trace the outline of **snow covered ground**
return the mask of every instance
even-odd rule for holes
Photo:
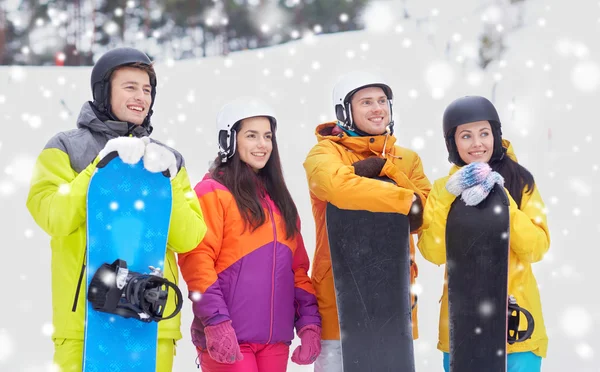
[[[430,21],[417,26],[413,20],[391,19],[386,33],[374,27],[369,31],[310,37],[284,45],[201,60],[158,62],[157,67],[159,85],[154,118],[154,137],[175,147],[185,156],[192,184],[197,184],[216,155],[215,118],[219,107],[235,95],[256,94],[271,102],[279,114],[279,140],[286,179],[300,211],[309,257],[314,252],[315,232],[302,162],[314,142],[315,125],[334,118],[330,95],[336,78],[344,72],[358,68],[378,69],[387,75],[395,93],[394,110],[398,143],[417,150],[431,181],[446,174],[449,164],[441,130],[441,114],[450,101],[462,95],[477,94],[493,98],[503,120],[504,137],[512,141],[520,162],[532,171],[547,206],[552,242],[548,255],[533,267],[541,290],[544,315],[550,339],[549,354],[542,364],[544,372],[598,371],[600,307],[596,285],[600,283],[598,241],[600,230],[598,181],[600,162],[598,113],[600,77],[598,38],[600,30],[600,3],[590,0],[578,2],[527,0],[525,11],[525,26],[507,36],[504,57],[481,71],[471,63],[482,13],[466,12],[480,1],[468,0],[463,7],[430,1],[411,8],[414,15],[430,16]],[[0,281],[3,285],[0,312],[0,371],[51,371],[52,345],[49,238],[35,224],[25,207],[31,168],[36,157],[53,133],[73,128],[79,108],[90,96],[89,77],[91,68],[0,67],[0,214],[3,260]],[[417,372],[441,371],[441,353],[436,350],[439,307],[444,269],[426,262],[418,253],[420,303],[420,339],[415,342]],[[178,343],[175,371],[195,371],[195,354],[188,331],[192,313],[187,301],[182,316],[184,339]],[[485,17],[501,23],[503,11],[491,8]],[[311,371],[313,367],[301,367],[290,363],[290,371]],[[395,10],[377,14],[401,14]]]

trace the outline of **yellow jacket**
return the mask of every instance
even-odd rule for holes
[[[342,209],[408,214],[415,192],[424,203],[432,185],[424,174],[420,158],[415,152],[395,145],[396,138],[392,136],[375,136],[351,137],[337,128],[335,121],[319,125],[316,129],[317,143],[308,154],[304,164],[309,187],[317,240],[313,262],[312,281],[315,288],[322,321],[322,340],[340,340],[340,334],[329,248],[325,220],[325,213],[327,201]],[[353,163],[371,156],[385,157],[387,160],[381,171],[380,176],[386,176],[395,181],[396,185],[378,180],[357,176],[354,171]],[[418,338],[417,306],[413,311],[413,337]],[[418,275],[416,263],[411,266],[411,284]],[[414,263],[414,244],[410,238],[410,253]]]
[[[36,222],[51,238],[51,250],[52,292],[54,339],[84,339],[84,317],[86,305],[85,276],[79,292],[76,313],[72,308],[82,266],[85,262],[86,232],[86,196],[89,182],[99,160],[97,155],[109,139],[126,134],[128,124],[120,122],[101,122],[95,115],[87,103],[81,111],[78,121],[78,129],[59,133],[50,140],[37,158],[27,201],[27,208]],[[179,276],[174,252],[182,253],[193,250],[203,238],[206,232],[206,227],[198,200],[191,188],[182,155],[171,149],[176,155],[179,171],[176,177],[171,181],[173,197],[172,211],[164,273],[166,279],[177,284]],[[180,314],[173,318],[159,322],[159,338],[179,340],[182,336],[180,330]],[[170,314],[174,308],[174,296],[169,296],[165,314]],[[149,134],[139,126],[132,135],[140,136]]]
[[[510,233],[510,245],[508,279],[508,294],[514,296],[520,306],[530,311],[535,321],[535,328],[531,338],[523,342],[508,345],[507,353],[531,351],[542,357],[546,356],[548,341],[542,313],[541,301],[537,283],[532,271],[531,264],[540,261],[549,248],[550,239],[548,230],[544,203],[538,190],[536,186],[531,193],[523,193],[520,209],[509,193]],[[419,235],[418,247],[423,257],[434,264],[441,265],[446,262],[445,229],[448,214],[451,204],[455,201],[455,196],[446,190],[445,186],[450,176],[460,168],[453,165],[449,175],[435,181],[431,192],[428,197],[424,210],[424,218],[423,227]],[[444,284],[440,313],[438,350],[449,352],[448,302],[447,284]],[[512,147],[508,141],[504,140],[503,145],[508,148],[507,155],[516,160]],[[520,319],[520,329],[525,329],[528,323],[523,315]]]

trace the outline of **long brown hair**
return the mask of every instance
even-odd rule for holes
[[[212,178],[224,185],[233,195],[244,222],[245,228],[250,227],[252,232],[267,221],[262,202],[261,188],[264,188],[279,210],[284,220],[287,239],[293,238],[298,231],[298,213],[297,208],[285,183],[276,138],[276,133],[273,123],[271,123],[272,139],[272,152],[264,168],[255,173],[249,165],[242,161],[237,150],[226,162],[222,162],[220,155],[216,158],[211,168],[211,174]],[[231,128],[237,132],[242,122],[238,122]]]

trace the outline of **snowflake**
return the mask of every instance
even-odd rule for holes
[[[425,140],[421,137],[418,136],[414,138],[413,139],[411,142],[412,148],[415,150],[421,150],[424,148],[425,144]]]
[[[54,330],[54,326],[50,323],[44,323],[42,327],[42,334],[49,337],[53,334]]]
[[[6,181],[2,181],[4,182],[0,182],[0,193],[1,195],[8,196],[14,193],[16,189],[14,184],[10,182]]]
[[[588,344],[584,342],[583,342],[576,345],[575,348],[576,353],[583,359],[584,359],[588,360],[593,358],[593,354],[594,354],[592,347]]]
[[[8,333],[5,329],[0,329],[0,363],[2,363],[10,358],[14,352],[14,348],[12,339]]]
[[[395,23],[394,20],[393,12],[389,5],[381,2],[373,2],[367,6],[361,16],[362,23],[364,24],[366,30],[377,32],[384,32],[390,30],[393,24]]]
[[[576,64],[571,73],[571,77],[573,85],[578,89],[582,91],[587,93],[592,92],[596,90],[600,84],[600,68],[596,62],[590,61],[581,61]]]
[[[412,294],[419,295],[421,295],[423,292],[423,288],[421,284],[417,283],[416,283],[412,285],[411,286],[410,290]]]
[[[144,201],[140,200],[136,200],[134,204],[134,208],[139,211],[143,210],[145,206],[145,205]]]
[[[569,182],[570,187],[573,192],[579,196],[583,197],[587,197],[591,195],[592,191],[592,188],[584,181],[578,178],[572,178]]]
[[[200,301],[200,300],[202,296],[200,292],[192,292],[191,295],[191,300],[195,302]]]
[[[494,304],[489,301],[482,301],[479,306],[479,313],[485,317],[490,317],[494,312]]]
[[[561,326],[564,333],[568,336],[572,338],[580,338],[588,334],[591,329],[592,323],[592,318],[588,310],[582,307],[577,307],[573,306],[564,311],[561,321]]]

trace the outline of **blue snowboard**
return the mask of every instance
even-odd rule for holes
[[[129,270],[140,273],[150,273],[149,265],[163,270],[171,215],[172,195],[170,179],[161,173],[152,173],[144,169],[142,161],[134,165],[124,164],[115,152],[102,160],[90,181],[87,197],[87,257],[86,290],[97,268],[106,263],[110,264],[117,259],[125,260]],[[86,320],[83,363],[83,372],[97,372],[156,371],[157,322],[143,322],[134,318],[127,318],[117,315],[94,310],[90,302],[86,300]]]

